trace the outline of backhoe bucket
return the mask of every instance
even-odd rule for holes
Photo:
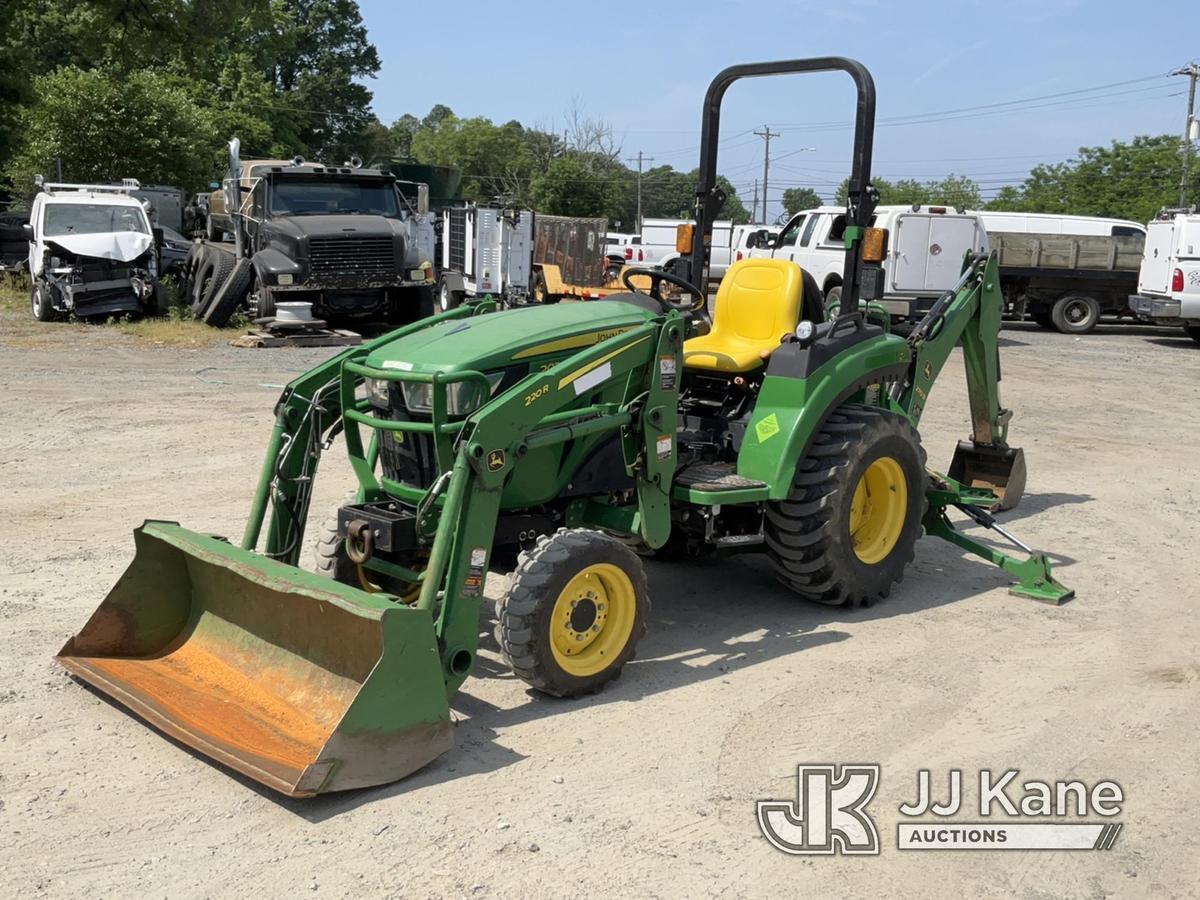
[[[402,779],[452,747],[446,688],[430,613],[320,577],[170,523],[152,521],[135,530],[136,558],[79,634],[67,641],[57,659],[71,672],[175,739],[275,790],[297,798]]]
[[[988,446],[968,440],[958,442],[947,476],[967,487],[990,489],[1000,500],[990,508],[997,511],[1015,508],[1023,495],[1026,482],[1026,468],[1022,449],[1017,448]]]

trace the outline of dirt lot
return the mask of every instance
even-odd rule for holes
[[[1053,551],[1078,599],[1057,609],[1008,595],[1003,574],[932,539],[923,540],[904,584],[876,608],[845,613],[804,604],[774,584],[760,558],[649,567],[655,610],[638,658],[611,689],[586,701],[553,701],[533,695],[489,657],[456,700],[456,749],[398,785],[304,802],[284,802],[166,740],[67,677],[51,657],[103,597],[132,555],[131,529],[147,517],[176,518],[196,529],[240,535],[280,385],[328,352],[169,346],[104,327],[40,326],[12,308],[0,317],[0,441],[6,537],[0,547],[0,887],[6,896],[359,896],[466,897],[643,896],[1196,896],[1200,872],[1192,815],[1200,798],[1200,630],[1194,547],[1200,544],[1195,415],[1200,406],[1200,348],[1177,331],[1110,325],[1080,340],[1020,325],[1004,333],[1004,397],[1015,411],[1012,436],[1026,451],[1030,476],[1025,503],[1003,518],[1028,543]],[[896,850],[897,805],[913,798],[916,770],[929,767],[940,785],[952,766],[974,776],[982,766],[1043,779],[1117,780],[1125,789],[1124,832],[1108,852],[913,853]],[[756,829],[755,800],[795,797],[795,766],[803,762],[879,762],[884,776],[872,806],[884,844],[883,859],[788,857],[771,848]],[[937,389],[922,430],[932,465],[944,465],[966,426],[964,385],[957,369]],[[335,450],[319,484],[317,509],[338,498],[350,479]]]

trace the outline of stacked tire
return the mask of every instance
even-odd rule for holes
[[[189,302],[193,317],[214,325],[221,315],[215,313],[218,297],[235,269],[238,260],[234,253],[207,243],[193,244],[193,247],[184,263],[183,297]],[[223,325],[236,309],[236,305],[224,315]]]

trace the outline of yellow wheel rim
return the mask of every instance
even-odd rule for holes
[[[896,546],[904,527],[908,506],[907,482],[901,465],[893,457],[881,457],[871,463],[858,482],[851,503],[849,529],[856,555],[863,564],[873,565],[885,559]]]
[[[600,672],[616,661],[631,636],[637,612],[637,598],[631,579],[620,567],[607,563],[598,563],[586,567],[576,574],[563,589],[555,603],[550,622],[550,641],[554,659],[565,672],[575,677],[586,677]]]

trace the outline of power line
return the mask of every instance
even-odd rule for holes
[[[906,120],[948,116],[956,116],[963,113],[992,110],[1096,92],[1164,78],[1167,73],[1158,73],[1153,75],[1056,93],[979,105],[878,119],[876,125],[889,124],[896,124]],[[772,123],[781,129],[786,128],[843,127],[846,123],[833,121],[821,123]]]

